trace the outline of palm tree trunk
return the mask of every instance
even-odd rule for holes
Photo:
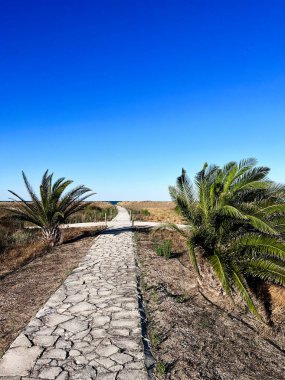
[[[201,279],[198,279],[198,283],[202,291],[215,296],[216,297],[220,297],[225,298],[226,294],[222,287],[220,282],[215,275],[212,268],[206,260],[200,257],[199,264],[201,275]]]
[[[60,244],[61,242],[62,234],[60,229],[59,226],[53,226],[55,227],[47,228],[42,228],[42,233],[43,239],[47,242],[52,246],[56,246]]]

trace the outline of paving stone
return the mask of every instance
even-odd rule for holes
[[[125,369],[127,370],[122,370],[118,375],[116,379],[119,380],[148,380],[148,378],[146,372],[142,370],[129,370]]]
[[[115,320],[128,319],[132,319],[132,317],[138,317],[138,310],[133,310],[131,311],[123,311],[115,313],[112,315],[112,319]]]
[[[40,372],[39,377],[39,378],[43,379],[47,379],[52,380],[56,379],[58,375],[62,372],[62,369],[59,367],[48,367],[50,368],[45,368]]]
[[[68,310],[73,314],[75,313],[76,315],[77,313],[80,314],[82,312],[90,310],[94,310],[95,306],[85,301],[84,302],[80,302],[75,305],[70,307]]]
[[[95,317],[95,318],[92,323],[92,327],[99,327],[103,326],[107,323],[110,322],[110,317],[108,316],[99,316]]]
[[[91,329],[86,329],[88,330],[85,330],[73,335],[72,340],[74,341],[78,340],[82,340],[89,334],[90,330]],[[92,341],[92,336],[91,339]]]
[[[72,273],[52,296],[13,343],[10,348],[0,361],[0,374],[11,380],[95,380],[143,380],[147,379],[146,371],[144,367],[144,356],[141,338],[141,328],[138,307],[138,299],[136,278],[135,249],[128,213],[120,206],[118,215],[112,222],[112,227],[97,238],[83,261]]]
[[[52,359],[46,359],[40,358],[37,360],[37,364],[35,365],[39,366],[43,366],[47,364],[51,363]]]
[[[29,347],[18,347],[9,349],[6,353],[2,358],[0,362],[0,374],[3,376],[29,376],[30,370],[33,366],[35,364],[36,360],[40,355],[42,353],[43,349],[37,346]]]
[[[68,372],[66,371],[62,371],[64,372],[61,372],[59,376],[57,376],[56,380],[68,380]]]
[[[47,327],[44,326],[33,335],[35,336],[45,335],[50,336],[55,331],[55,327],[49,327],[51,328]]]
[[[138,341],[134,339],[133,340],[129,339],[115,338],[113,339],[112,340],[113,344],[122,349],[127,350],[140,350],[141,346]]]
[[[45,347],[50,347],[54,345],[58,338],[58,336],[49,335],[51,336],[45,335],[37,335],[33,340],[34,345]]]
[[[96,378],[97,372],[92,366],[87,366],[83,369],[79,369],[74,372],[70,374],[70,379],[73,380],[94,380]]]
[[[10,347],[12,348],[17,347],[31,347],[32,345],[31,341],[23,334],[20,334],[14,341],[11,345]]]
[[[117,353],[113,355],[112,354],[111,359],[115,361],[119,364],[123,364],[122,365],[131,361],[132,361],[132,357],[126,354],[122,353]]]
[[[54,348],[44,352],[43,357],[43,358],[60,359],[65,359],[67,354],[65,350],[61,349]]]
[[[54,314],[50,314],[44,317],[43,318],[42,320],[45,325],[49,327],[57,326],[61,323],[71,319],[72,318],[71,316],[63,315],[55,313]]]
[[[86,300],[86,299],[88,295],[88,293],[84,293],[86,294],[76,294],[68,296],[64,301],[64,303],[75,304],[76,304],[85,300]]]
[[[133,328],[137,327],[139,322],[134,320],[123,319],[121,320],[112,320],[111,323],[111,327],[115,327],[113,328],[120,327]]]
[[[116,373],[120,371],[124,368],[122,365],[116,364],[118,365],[115,365],[109,368],[110,371],[115,372],[116,372]]]
[[[82,364],[84,365],[88,363],[88,361],[84,356],[80,355],[81,356],[76,356],[75,359],[75,363],[80,365]]]
[[[116,378],[116,373],[107,373],[103,374],[99,374],[97,378],[96,376],[96,380],[115,380]]]
[[[112,355],[113,354],[117,353],[119,349],[115,346],[113,345],[103,346],[101,345],[96,349],[96,353],[100,356],[107,357]]]
[[[130,331],[127,329],[121,329],[117,328],[119,329],[109,329],[108,332],[110,336],[116,336],[114,337],[119,336],[126,337],[130,335]]]
[[[43,324],[39,319],[35,318],[33,319],[29,322],[28,326],[34,326],[39,327],[43,326]]]
[[[87,330],[88,326],[88,322],[86,321],[81,321],[74,318],[73,319],[66,322],[60,324],[61,327],[73,333],[77,333],[82,331]]]
[[[94,339],[103,338],[107,336],[108,336],[108,334],[107,330],[103,329],[92,329],[91,331],[91,335],[92,335]]]
[[[130,362],[125,364],[124,368],[127,369],[143,369],[145,366],[143,361],[139,362]]]
[[[56,342],[55,347],[57,348],[66,349],[64,350],[70,349],[72,345],[71,341],[66,340],[63,338],[59,338]]]
[[[115,363],[117,362],[115,362],[109,358],[98,358],[100,359],[96,359],[96,363],[97,362],[104,367],[108,369],[109,368],[117,364]]]
[[[81,352],[79,350],[73,349],[69,351],[69,356],[70,356],[74,357],[82,355],[81,354]]]

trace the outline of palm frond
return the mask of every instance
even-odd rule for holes
[[[230,295],[230,288],[227,271],[221,259],[217,253],[215,253],[209,257],[209,261],[213,269],[220,281],[222,286],[225,291],[227,295]]]
[[[254,277],[257,277],[266,281],[274,282],[276,284],[280,285],[285,286],[285,270],[284,263],[280,265],[275,263],[270,260],[260,258],[255,260],[251,260],[246,268],[246,273]]]
[[[258,319],[262,319],[261,318],[256,308],[248,290],[248,286],[244,277],[238,270],[233,270],[232,274],[233,280],[235,287],[243,298],[249,309]]]

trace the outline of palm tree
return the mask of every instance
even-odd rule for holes
[[[16,203],[12,206],[7,208],[12,214],[17,219],[25,222],[29,222],[39,227],[42,232],[43,239],[53,246],[59,244],[61,240],[61,235],[60,224],[65,222],[69,216],[86,207],[83,201],[95,193],[88,193],[92,190],[82,185],[77,187],[64,194],[65,189],[74,181],[60,178],[53,183],[53,174],[49,174],[48,169],[43,175],[40,187],[40,199],[34,192],[24,172],[22,172],[23,179],[31,200],[27,201],[13,191],[8,191],[18,199],[13,199]]]
[[[183,230],[172,224],[171,226],[187,238],[190,258],[198,276],[201,277],[201,267],[198,263],[198,256],[205,262],[209,264],[225,292],[230,298],[236,292],[241,295],[252,313],[259,317],[251,295],[249,281],[256,278],[285,286],[285,186],[271,181],[267,178],[270,169],[266,167],[257,167],[255,159],[251,158],[236,162],[230,162],[222,168],[205,164],[203,168],[196,176],[194,186],[186,174],[186,170],[182,169],[182,175],[177,178],[176,186],[169,187],[170,194],[179,211],[188,223],[189,230]]]

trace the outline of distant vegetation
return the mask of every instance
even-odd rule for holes
[[[176,186],[170,187],[170,194],[180,213],[187,222],[190,230],[181,229],[174,225],[172,227],[187,239],[190,258],[199,278],[205,276],[207,272],[202,270],[207,263],[218,279],[224,292],[231,298],[238,292],[254,315],[259,316],[251,292],[253,281],[263,281],[285,286],[285,186],[271,181],[267,178],[270,169],[266,167],[256,167],[256,159],[247,159],[240,162],[230,162],[222,168],[205,164],[203,168],[196,176],[193,184],[182,169],[182,174],[177,180]]]
[[[125,201],[118,204],[127,208],[129,212],[132,212],[133,219],[136,221],[143,221],[164,222],[183,223],[183,218],[175,211],[175,202],[163,201],[131,201],[129,202]]]
[[[117,214],[117,208],[109,202],[89,202],[81,211],[77,212],[73,215],[67,219],[67,223],[75,223],[96,222],[105,221],[105,217],[107,221],[112,220]]]

